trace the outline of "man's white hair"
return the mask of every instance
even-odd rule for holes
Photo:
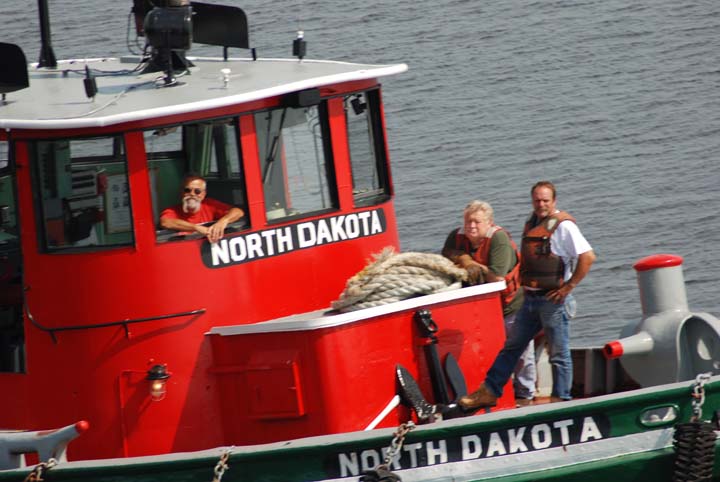
[[[465,208],[463,214],[464,218],[475,213],[480,212],[484,213],[486,219],[491,225],[494,221],[494,212],[492,206],[488,202],[476,200],[472,200]]]

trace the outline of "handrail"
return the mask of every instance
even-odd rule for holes
[[[25,292],[27,290],[23,290],[23,303],[25,312],[31,324],[40,330],[49,333],[54,343],[57,343],[55,332],[101,328],[122,325],[125,331],[126,338],[129,338],[129,334],[128,325],[130,324],[160,320],[188,316],[200,315],[205,313],[207,309],[203,308],[188,311],[150,317],[132,319],[88,325],[74,325],[58,327],[48,327],[44,326],[35,320],[29,309]]]

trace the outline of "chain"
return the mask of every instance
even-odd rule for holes
[[[216,465],[214,469],[214,477],[212,482],[220,482],[225,472],[225,471],[229,469],[227,462],[232,451],[232,447],[222,453],[219,460]]]
[[[49,458],[47,462],[42,462],[35,466],[25,479],[24,482],[41,482],[45,479],[42,478],[45,472],[49,470],[57,464],[57,460],[53,458]]]
[[[699,374],[696,378],[693,387],[692,396],[692,408],[693,414],[690,421],[697,421],[701,419],[702,415],[702,406],[705,401],[705,392],[704,385],[710,380],[712,373],[708,371],[708,373]]]
[[[390,463],[401,449],[406,435],[415,428],[415,424],[411,421],[409,421],[400,425],[397,430],[384,459],[383,464],[384,466],[388,467]]]

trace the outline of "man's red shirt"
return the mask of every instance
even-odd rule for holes
[[[200,209],[194,213],[185,213],[181,204],[163,210],[160,216],[161,218],[178,219],[184,220],[193,224],[200,224],[221,219],[232,207],[232,206],[210,198],[206,198],[202,202]]]

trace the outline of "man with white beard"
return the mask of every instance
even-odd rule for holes
[[[207,197],[206,182],[202,177],[195,175],[189,175],[184,178],[181,193],[182,204],[177,205],[163,210],[160,217],[161,228],[189,233],[197,232],[207,237],[210,243],[214,243],[221,239],[228,224],[236,221],[244,216],[244,210]],[[206,223],[216,221],[213,225],[205,227],[202,223]]]

